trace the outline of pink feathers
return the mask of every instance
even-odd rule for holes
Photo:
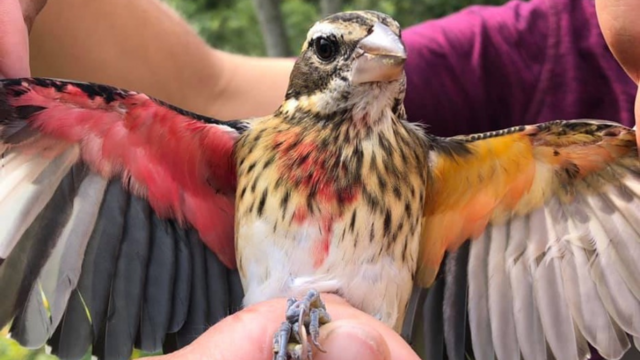
[[[79,144],[82,158],[95,172],[106,178],[121,176],[126,186],[134,193],[147,199],[155,211],[162,217],[171,217],[190,224],[196,228],[208,247],[214,251],[227,266],[235,267],[233,236],[234,202],[236,180],[233,146],[241,130],[237,123],[226,123],[202,117],[164,104],[145,95],[104,86],[70,83],[39,79],[26,79],[3,85],[10,96],[8,102],[17,109],[22,106],[37,106],[45,108],[26,118],[27,125],[40,131],[39,140],[18,144],[25,151],[42,151],[51,146],[49,139],[54,139],[56,143]]]

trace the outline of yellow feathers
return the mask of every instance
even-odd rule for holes
[[[467,152],[448,152],[435,148],[430,156],[432,173],[427,199],[425,203],[420,257],[421,261],[417,279],[422,286],[429,286],[434,279],[445,251],[457,249],[463,242],[480,236],[488,223],[499,224],[515,216],[523,216],[544,205],[550,197],[555,196],[564,202],[571,201],[576,187],[587,187],[587,182],[603,185],[614,182],[619,174],[610,166],[623,164],[629,154],[635,154],[635,135],[632,130],[614,123],[593,121],[560,121],[539,125],[506,130],[501,132],[444,140],[443,149],[448,143],[464,141]]]
[[[438,154],[432,168],[432,183],[430,187],[428,199],[425,204],[422,231],[422,246],[421,251],[423,268],[419,272],[419,282],[425,286],[431,283],[437,272],[445,250],[454,250],[467,239],[480,235],[491,218],[503,217],[514,207],[525,192],[529,189],[534,178],[535,166],[531,144],[526,135],[518,133],[467,144],[470,154],[466,155],[450,155]]]

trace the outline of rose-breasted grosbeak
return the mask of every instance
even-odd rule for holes
[[[465,319],[467,312],[473,350],[478,359],[546,358],[549,349],[557,359],[585,358],[589,342],[607,358],[619,358],[630,346],[626,333],[640,337],[640,165],[633,131],[616,123],[589,120],[559,121],[455,138],[438,138],[406,120],[403,104],[405,50],[396,21],[376,12],[349,12],[331,16],[313,25],[294,68],[284,102],[273,115],[257,119],[223,122],[181,110],[145,95],[101,85],[42,79],[13,79],[0,81],[0,224],[0,325],[13,319],[12,334],[26,346],[39,346],[49,339],[55,352],[66,359],[82,356],[91,343],[101,358],[126,358],[135,344],[146,349],[157,349],[170,332],[178,345],[221,317],[238,296],[216,256],[229,268],[238,267],[246,305],[282,295],[302,298],[290,301],[286,320],[276,338],[278,356],[306,356],[306,333],[315,344],[319,325],[330,320],[316,292],[333,292],[400,332],[405,317],[414,318],[417,302],[408,305],[414,284],[430,288],[427,322],[427,336],[427,353],[438,353],[438,338],[443,338],[449,358],[464,359]],[[296,339],[303,346],[286,346]]]

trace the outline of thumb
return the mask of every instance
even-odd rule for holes
[[[386,360],[391,358],[389,346],[383,337],[380,332],[355,320],[340,320],[328,324],[323,327],[323,332],[320,339],[320,343],[327,352],[324,353],[317,351],[313,358],[319,360],[349,360],[353,359],[366,360]]]

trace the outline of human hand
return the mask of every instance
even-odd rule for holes
[[[37,15],[42,9],[46,3],[46,0],[2,0],[0,3],[0,77],[21,77],[30,76],[29,63],[29,56],[28,33]]]
[[[596,10],[601,30],[608,45],[615,57],[627,73],[636,84],[640,85],[640,23],[638,20],[640,17],[640,3],[636,0],[596,0]],[[636,126],[640,117],[640,90],[636,96],[635,105],[636,130],[637,140],[640,147],[640,129]]]
[[[275,299],[251,306],[226,318],[211,328],[188,346],[172,354],[151,358],[155,360],[198,360],[202,359],[219,360],[233,359],[238,360],[271,359],[273,355],[273,336],[284,318],[286,299]],[[322,353],[314,349],[314,360],[337,359],[385,360],[396,359],[411,360],[419,358],[401,337],[389,327],[351,306],[343,299],[335,295],[323,294],[323,299],[333,320],[321,328],[320,342],[327,352]]]

